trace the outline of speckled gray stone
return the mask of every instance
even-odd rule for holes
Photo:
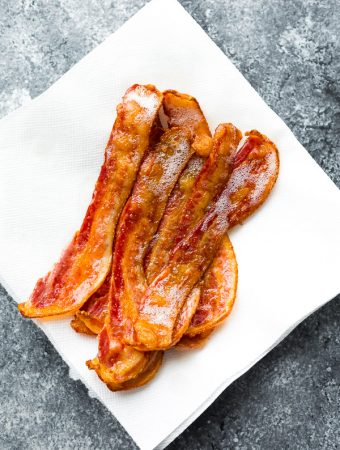
[[[319,1],[315,0],[219,0],[197,1],[181,0],[183,5],[231,59],[272,108],[283,118],[306,148],[339,187],[340,183],[340,47],[340,6],[338,0]],[[204,414],[171,445],[169,449],[269,449],[337,449],[340,441],[339,414],[340,388],[339,325],[340,325],[339,297],[305,320],[290,336],[259,363],[224,392]],[[82,383],[69,378],[68,368],[43,334],[30,322],[21,318],[11,298],[0,288],[0,450],[135,449],[135,445],[119,424],[98,401],[89,397]],[[0,0],[0,117],[42,92],[142,6],[145,0]]]

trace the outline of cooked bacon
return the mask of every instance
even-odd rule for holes
[[[129,195],[144,154],[149,145],[150,133],[162,101],[162,95],[153,85],[133,85],[125,94],[122,102],[117,109],[117,116],[105,153],[105,159],[94,192],[92,200],[87,212],[81,228],[62,255],[60,260],[46,276],[38,281],[29,300],[19,305],[20,312],[26,317],[41,317],[71,314],[78,310],[92,294],[104,281],[110,266],[112,254],[112,246],[116,224],[121,210]]]
[[[230,314],[236,297],[238,269],[235,254],[229,237],[226,234],[223,238],[221,246],[199,285],[201,295],[198,306],[189,326],[185,332],[186,336],[192,337],[199,334],[205,333],[216,327],[220,323]]]
[[[164,133],[159,144],[150,152],[142,165],[132,194],[125,207],[119,222],[113,258],[111,286],[113,299],[108,299],[115,304],[119,304],[125,333],[131,328],[131,322],[138,311],[139,299],[143,296],[147,286],[143,266],[144,256],[149,244],[155,233],[164,211],[169,196],[180,174],[191,155],[191,136],[185,128],[171,128]]]
[[[158,371],[161,365],[163,357],[163,352],[138,352],[130,347],[125,347],[123,351],[118,355],[121,359],[112,364],[105,364],[100,362],[98,357],[86,362],[90,370],[95,370],[100,379],[105,383],[110,390],[114,391],[127,390],[140,387],[149,382],[155,375]],[[119,377],[117,377],[118,368],[122,366],[125,370],[127,366],[133,367],[134,371],[135,372],[121,371]],[[130,352],[130,359],[126,354],[126,358],[122,357],[125,351]],[[143,364],[141,365],[138,359],[138,355],[142,357]],[[137,355],[137,359],[134,359],[132,355]],[[111,370],[114,364],[115,370]]]
[[[143,381],[146,376],[145,365],[150,357],[150,353],[139,352],[122,343],[121,333],[128,334],[131,329],[132,319],[138,312],[139,300],[144,294],[147,284],[144,274],[143,265],[144,256],[161,220],[169,196],[177,180],[193,151],[191,141],[200,142],[200,135],[210,135],[208,127],[196,100],[189,97],[177,108],[181,108],[182,117],[186,115],[190,118],[187,123],[184,119],[180,124],[170,123],[171,128],[165,132],[159,145],[147,157],[141,168],[132,194],[124,209],[119,223],[113,258],[111,286],[109,297],[109,307],[104,327],[99,336],[100,350],[97,358],[87,364],[90,368],[96,370],[100,377],[105,377],[107,385],[117,384],[117,371],[121,374],[122,368],[129,367],[128,371],[124,373],[125,380],[118,380],[120,384],[135,379],[144,373]],[[182,94],[167,95],[169,105],[171,98],[182,99]],[[160,364],[148,371],[148,377],[153,376]],[[195,116],[190,110],[196,111]]]
[[[171,128],[176,127],[184,127],[190,132],[193,141],[192,145],[192,149],[196,151],[199,147],[201,153],[208,154],[212,144],[211,134],[207,122],[197,101],[194,97],[171,90],[163,92],[163,107],[168,120],[168,124]],[[97,296],[95,292],[94,294],[84,305],[73,320],[71,324],[75,331],[88,329],[88,334],[98,333],[103,325],[104,316],[102,312],[105,308],[105,301],[109,297]],[[203,164],[204,158],[200,157],[195,154],[191,158],[172,193],[166,209],[169,211],[171,202],[176,208],[180,208],[184,203],[192,186],[191,185],[194,181]],[[156,266],[147,271],[147,278],[153,273],[157,274],[159,270]],[[166,217],[163,217],[161,222],[166,223]],[[160,236],[161,239],[166,240],[166,236]],[[108,282],[106,293],[108,293],[109,285]],[[161,127],[159,123],[157,128],[159,131]],[[145,260],[151,259],[146,256]],[[111,277],[109,274],[108,278],[110,281]],[[81,321],[83,325],[78,324]]]
[[[214,134],[212,151],[204,164],[199,160],[195,159],[183,175],[167,209],[148,259],[147,276],[149,284],[153,279],[149,273],[157,274],[166,266],[171,252],[177,243],[194,228],[204,215],[211,202],[223,189],[230,175],[235,154],[241,138],[241,132],[231,124],[223,124],[218,126]],[[198,167],[202,168],[196,176]]]
[[[236,297],[237,279],[237,264],[232,245],[226,232],[249,217],[267,198],[277,178],[279,167],[278,153],[274,144],[255,129],[246,134],[247,138],[239,150],[242,133],[231,124],[218,125],[213,138],[196,98],[170,90],[162,94],[152,85],[135,85],[128,89],[117,109],[117,117],[106,148],[104,161],[92,198],[81,227],[50,273],[38,281],[29,300],[19,305],[20,312],[27,317],[49,317],[76,314],[71,324],[75,331],[92,335],[99,334],[98,356],[86,364],[114,391],[132,389],[143,385],[153,378],[161,366],[164,350],[173,346],[184,349],[201,347],[216,327],[222,324],[231,311]]]
[[[279,165],[278,154],[276,147],[270,140],[256,131],[248,133],[248,139],[239,152],[235,160],[235,168],[239,168],[238,174],[228,184],[201,221],[177,246],[170,257],[169,263],[150,285],[147,290],[140,307],[139,317],[134,326],[136,336],[135,347],[140,349],[151,350],[165,349],[173,345],[172,337],[176,320],[187,297],[209,265],[221,244],[223,237],[229,226],[229,218],[232,224],[245,218],[263,202],[271,190],[277,178]],[[245,191],[240,195],[240,187]],[[247,185],[243,186],[246,179]]]
[[[210,337],[213,331],[213,329],[206,332],[192,336],[184,335],[181,340],[177,343],[176,348],[180,350],[189,350],[202,348]]]
[[[230,313],[235,299],[236,293],[237,266],[234,253],[229,240],[225,238],[224,242],[199,285],[201,292],[199,304],[186,335],[192,336],[203,332],[203,330],[212,329],[221,323]],[[248,133],[249,137],[238,153],[233,166],[233,170],[228,185],[229,198],[227,203],[229,210],[228,215],[229,229],[242,222],[258,208],[265,198],[268,187],[267,183],[272,181],[265,170],[254,180],[254,174],[249,165],[254,156],[250,151],[251,136],[259,136],[259,132],[253,131]],[[165,216],[169,222],[176,223],[176,203],[180,210],[184,208],[180,201],[171,203],[169,200],[162,223]],[[177,189],[172,195],[170,200],[181,199],[186,191],[182,190],[181,196],[178,182]],[[165,224],[161,230],[164,235],[170,236],[174,228]],[[174,331],[173,341],[177,340],[176,334]],[[193,184],[190,179],[189,191]],[[183,340],[180,346],[184,346]],[[263,169],[267,169],[264,164]],[[194,171],[189,170],[189,174]],[[186,305],[185,310],[189,309]]]
[[[91,335],[95,335],[99,334],[104,324],[104,321],[107,313],[108,303],[108,299],[109,289],[107,288],[106,294],[102,296],[95,295],[96,293],[86,302],[86,308],[81,310],[77,311],[75,317],[70,323],[72,327],[76,332]]]
[[[212,147],[212,142],[210,130],[208,124],[197,100],[193,97],[189,95],[180,93],[174,90],[168,90],[163,93],[163,105],[164,111],[168,118],[169,127],[184,127],[191,130],[193,139],[192,148],[197,155],[204,156],[208,156]]]
[[[189,195],[184,195],[186,200],[181,209],[175,206],[172,207],[167,218],[157,235],[157,239],[150,255],[147,271],[147,276],[149,283],[153,281],[157,273],[161,272],[168,262],[171,251],[179,240],[193,229],[204,215],[211,202],[222,190],[229,178],[233,162],[238,145],[241,139],[241,132],[231,124],[223,124],[218,127],[214,135],[213,142],[213,148],[208,158],[202,168],[196,179]],[[189,323],[195,311],[196,307],[195,303],[190,301],[185,306],[185,310],[179,318],[179,322]],[[124,334],[124,342],[134,346],[139,347],[138,342],[134,333]],[[178,328],[180,329],[174,331],[174,340],[177,341],[185,331],[184,326]],[[180,313],[181,305],[176,313]],[[143,344],[139,348],[143,349]],[[183,315],[185,311],[185,320]]]
[[[137,377],[145,370],[153,354],[141,352],[121,343],[121,333],[127,329],[138,308],[138,300],[144,294],[146,287],[146,282],[143,269],[143,261],[145,252],[156,230],[165,208],[167,200],[181,172],[191,155],[191,134],[184,128],[171,128],[164,133],[159,144],[154,149],[150,151],[142,165],[131,196],[125,206],[119,222],[114,251],[112,266],[111,286],[108,298],[108,312],[104,327],[99,336],[99,350],[98,358],[88,363],[89,367],[94,370],[112,386],[118,384],[124,383]]]

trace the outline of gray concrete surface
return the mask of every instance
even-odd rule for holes
[[[272,108],[284,119],[311,154],[339,187],[340,183],[340,51],[340,5],[338,0],[319,1],[315,0],[209,0],[180,0],[183,5],[236,65]],[[169,449],[269,449],[338,449],[340,440],[339,419],[340,387],[339,327],[340,323],[339,296],[294,329],[289,337],[259,363],[224,392],[204,414],[171,445]],[[20,317],[11,298],[0,288],[0,450],[135,449],[135,445],[119,424],[98,401],[89,397],[82,383],[69,378],[68,368],[42,333],[30,322]],[[42,92],[142,6],[145,0],[0,0],[0,117]]]

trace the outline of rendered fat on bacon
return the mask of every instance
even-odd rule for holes
[[[211,132],[197,100],[194,97],[171,90],[163,92],[163,108],[166,115],[169,127],[183,127],[191,133],[192,141],[192,150],[196,152],[198,148],[205,155],[209,153],[212,145]],[[191,158],[179,179],[172,193],[167,205],[165,213],[162,219],[161,230],[170,230],[172,225],[171,221],[175,221],[177,226],[177,217],[170,212],[174,209],[181,210],[191,191],[192,187],[197,175],[203,166],[205,159],[195,153]],[[98,334],[103,325],[103,321],[107,307],[107,302],[108,296],[98,295],[94,294],[76,315],[76,317],[72,322],[72,327],[79,332],[87,332],[87,334]],[[166,233],[161,233],[152,239],[156,244],[158,249],[169,245],[170,241]],[[159,272],[159,268],[156,264],[146,270],[147,281],[150,282],[150,277],[154,277]],[[148,265],[146,261],[150,260],[150,254],[151,244],[144,262],[145,269]],[[106,292],[108,293],[110,283],[108,283]]]
[[[229,240],[224,237],[224,242],[210,266],[206,272],[203,280],[199,283],[201,294],[199,303],[190,325],[179,345],[182,348],[192,348],[201,347],[206,341],[211,331],[223,323],[230,313],[234,304],[236,295],[237,267],[236,258]],[[248,137],[236,156],[232,173],[227,186],[228,194],[228,215],[229,229],[245,221],[265,200],[271,190],[279,169],[279,159],[274,157],[274,163],[268,163],[268,159],[272,153],[271,146],[262,146],[263,153],[250,152],[253,145],[253,139],[257,140],[257,138],[266,139],[263,135],[254,130],[247,133]],[[261,168],[258,164],[262,161]],[[254,166],[256,162],[256,170]]]
[[[193,97],[189,95],[180,93],[173,90],[168,90],[163,93],[163,108],[165,113],[168,118],[168,123],[169,127],[184,127],[190,130],[193,138],[192,147],[194,152],[198,155],[206,157],[210,153],[212,146],[212,142],[211,135],[208,124],[197,100]]]
[[[188,97],[182,109],[182,118],[187,113],[191,121],[182,121],[179,127],[172,123],[172,127],[165,132],[154,152],[150,152],[142,166],[133,193],[126,206],[119,223],[114,252],[114,257],[112,269],[112,287],[109,298],[109,305],[105,325],[99,337],[99,352],[98,357],[88,363],[89,368],[96,370],[98,375],[111,387],[122,383],[121,377],[117,377],[117,371],[121,371],[123,367],[129,369],[125,372],[124,389],[127,382],[140,383],[156,373],[160,364],[149,365],[148,370],[143,366],[150,357],[150,353],[139,352],[121,342],[121,331],[128,333],[131,328],[131,320],[138,309],[138,300],[145,291],[148,282],[144,277],[143,261],[146,250],[157,229],[166,205],[166,201],[172,190],[181,172],[193,151],[190,145],[193,140],[200,141],[198,135],[211,135],[196,99]],[[192,120],[193,115],[189,109],[197,110],[196,122]],[[159,361],[160,357],[157,351],[154,357],[155,361]]]
[[[152,350],[169,348],[173,342],[173,333],[177,318],[187,297],[209,265],[221,244],[224,234],[229,228],[229,219],[232,224],[243,220],[265,200],[272,188],[277,178],[279,166],[278,152],[274,144],[268,138],[255,131],[248,133],[248,138],[235,159],[235,168],[239,167],[238,175],[226,187],[198,225],[178,244],[171,256],[168,264],[147,289],[146,294],[141,305],[139,317],[135,324],[136,342],[136,348]],[[242,185],[243,192],[238,191]],[[243,186],[246,179],[247,185]]]
[[[198,288],[200,291],[200,297],[198,305],[189,327],[185,331],[185,336],[192,337],[198,335],[205,334],[214,328],[223,321],[224,321],[231,311],[236,297],[238,272],[235,254],[229,237],[226,234],[223,238],[222,243],[217,253],[202,279],[199,283]]]
[[[180,237],[194,227],[203,216],[212,199],[222,190],[229,176],[237,147],[242,135],[232,124],[226,124],[218,127],[214,136],[213,147],[211,154],[204,164],[204,160],[197,156],[193,156],[180,178],[170,198],[158,232],[155,238],[146,262],[146,276],[149,284],[166,264],[171,251]],[[79,318],[93,330],[97,328],[97,316],[92,313],[92,321],[88,316],[88,312],[79,312]],[[168,114],[173,110],[171,102],[175,99],[178,112],[178,95],[165,96],[165,109]],[[191,301],[186,303],[185,309],[186,313],[186,321],[189,322],[197,306],[195,302]],[[129,338],[126,332],[124,339],[128,342],[133,342],[133,338]],[[197,107],[195,115],[191,113],[188,117],[197,116],[199,110]],[[177,116],[183,117],[184,114],[182,110],[180,115],[177,111]],[[177,331],[176,339],[181,338]],[[100,308],[102,302],[98,300]],[[131,311],[129,317],[132,321]],[[175,122],[171,118],[170,123]],[[186,105],[188,101],[185,97]],[[197,122],[201,124],[202,120]],[[182,327],[183,332],[186,330]]]
[[[138,300],[145,293],[146,283],[143,267],[144,254],[156,230],[165,208],[167,200],[181,172],[191,155],[191,134],[184,128],[173,128],[166,131],[161,138],[160,142],[148,154],[140,169],[132,194],[124,208],[118,226],[112,265],[111,287],[109,291],[108,302],[108,310],[104,327],[99,336],[99,350],[98,358],[88,363],[89,367],[97,372],[100,377],[112,387],[129,381],[137,377],[144,371],[150,371],[149,359],[157,357],[151,353],[140,352],[126,345],[121,342],[121,335],[128,327],[138,308]]]
[[[117,109],[117,116],[105,153],[105,159],[94,192],[93,197],[80,230],[75,235],[73,239],[62,255],[60,260],[46,276],[38,281],[31,296],[28,301],[19,305],[20,312],[26,317],[41,317],[71,314],[78,310],[94,292],[98,289],[105,279],[111,264],[113,240],[117,221],[133,185],[142,159],[149,146],[150,134],[162,101],[162,94],[152,85],[135,85],[127,90],[122,102]]]
[[[217,127],[213,140],[213,147],[209,156],[204,164],[194,161],[192,169],[189,165],[188,174],[184,173],[179,186],[175,192],[163,220],[148,258],[147,275],[149,283],[153,280],[149,273],[157,274],[166,266],[169,256],[176,245],[201,219],[212,201],[223,189],[231,173],[233,160],[242,135],[240,131],[231,124],[222,124]],[[197,166],[201,168],[198,174],[195,173]],[[192,182],[193,174],[196,176]]]
[[[168,130],[164,133],[159,144],[148,155],[140,170],[133,192],[125,207],[120,220],[114,250],[111,285],[113,298],[108,301],[119,303],[125,334],[132,330],[131,322],[136,315],[139,307],[139,300],[144,295],[147,285],[144,273],[143,262],[147,248],[156,231],[163,214],[169,196],[181,172],[191,156],[191,136],[187,129],[175,127]]]
[[[166,265],[172,250],[181,237],[185,236],[201,219],[204,215],[211,202],[222,190],[230,176],[232,165],[237,148],[242,136],[240,131],[231,124],[222,124],[216,129],[213,140],[213,148],[209,156],[195,180],[189,196],[185,195],[186,199],[182,209],[180,209],[174,205],[167,219],[162,225],[160,230],[157,234],[157,239],[155,244],[151,251],[147,269],[147,276],[149,283],[152,282],[156,274],[160,272]],[[191,318],[195,312],[197,303],[191,301],[185,303],[185,311],[186,315],[184,323],[190,323]],[[138,340],[136,340],[136,334],[134,329],[132,332],[124,334],[124,342],[139,348]],[[168,345],[173,345],[175,340],[179,340],[181,336],[179,329],[183,335],[186,329],[182,326],[173,333],[175,333]],[[178,318],[181,323],[184,319],[183,314]],[[159,243],[160,236],[162,236],[161,245]],[[176,313],[181,313],[179,309]],[[143,345],[139,346],[142,350]],[[191,308],[187,307],[191,304]]]

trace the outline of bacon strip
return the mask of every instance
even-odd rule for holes
[[[156,243],[151,253],[147,271],[147,277],[149,282],[153,282],[154,276],[150,276],[150,272],[157,275],[166,265],[168,261],[170,252],[174,247],[180,238],[189,233],[201,219],[204,215],[212,199],[221,192],[230,175],[233,160],[239,143],[241,138],[241,132],[231,124],[223,124],[218,127],[213,138],[213,148],[209,156],[196,179],[193,187],[190,196],[184,195],[187,199],[180,211],[178,207],[174,207],[170,213],[171,217],[163,227],[158,234]],[[183,321],[189,323],[192,317],[195,312],[197,303],[191,301],[186,304],[185,308],[186,318],[180,316],[181,304],[177,312],[179,319],[179,323]],[[134,333],[124,334],[124,342],[139,348],[138,342]],[[185,329],[183,326],[178,325],[178,329],[174,331],[173,340],[179,340]],[[159,237],[163,235],[160,246],[159,242]]]
[[[171,128],[176,127],[184,127],[191,133],[193,141],[192,145],[192,149],[196,151],[199,149],[201,153],[208,154],[211,148],[212,144],[211,134],[206,120],[198,102],[194,97],[171,90],[163,92],[163,108],[168,120],[168,124]],[[169,214],[171,208],[170,203],[177,209],[184,205],[196,176],[203,166],[204,158],[195,155],[193,155],[175,187],[167,205],[165,216],[162,219],[163,229],[169,227],[167,220],[167,216],[172,220]],[[103,324],[104,315],[101,313],[108,308],[104,308],[108,297],[99,296],[100,298],[94,294],[94,298],[90,298],[80,311],[76,313],[76,317],[71,324],[76,331],[83,332],[87,329],[88,334],[98,334]],[[154,273],[154,277],[159,272],[159,268],[155,266],[148,270],[146,274],[148,282],[150,282],[150,274]],[[147,267],[147,262],[151,258],[147,255],[143,266]],[[167,242],[166,236],[160,236],[163,242]]]
[[[184,187],[179,186],[172,199],[163,220],[154,245],[150,253],[147,271],[147,276],[149,283],[153,280],[149,273],[158,274],[166,265],[172,250],[182,237],[189,233],[197,224],[203,216],[211,202],[222,190],[226,183],[230,175],[235,154],[242,135],[240,131],[231,124],[222,124],[216,129],[213,140],[213,147],[211,152],[194,181],[192,181],[197,172],[197,162],[185,173],[182,180]],[[198,161],[198,167],[202,166]]]
[[[217,254],[206,272],[204,277],[199,285],[201,293],[199,303],[190,325],[185,332],[186,336],[192,337],[199,334],[205,333],[216,327],[218,323],[224,321],[231,311],[236,297],[238,270],[237,272],[237,264],[235,254],[229,237],[225,235]]]
[[[234,253],[229,240],[225,238],[225,250],[223,244],[199,285],[201,294],[198,307],[192,320],[190,327],[186,332],[186,336],[194,336],[216,327],[230,314],[236,295],[237,265]],[[228,185],[228,211],[229,229],[247,219],[264,201],[267,190],[267,183],[271,182],[265,163],[256,180],[248,165],[253,157],[249,150],[251,140],[249,137],[234,161],[234,167]],[[182,199],[184,195],[188,194],[187,190],[179,190],[180,182],[179,182],[168,203],[161,225],[161,231],[160,236],[171,236],[174,231],[172,223],[177,224],[176,204],[179,211],[183,209]],[[260,135],[255,130],[247,134],[255,136]],[[189,193],[193,183],[191,179],[188,187]],[[178,333],[174,333],[174,340],[178,340]],[[184,348],[184,337],[179,344]],[[165,216],[167,221],[162,227]],[[185,171],[180,179],[185,178]],[[189,339],[185,340],[189,346]],[[170,202],[175,199],[180,201]]]
[[[203,159],[194,155],[181,176],[169,200],[157,234],[153,240],[152,249],[148,256],[146,264],[146,275],[148,284],[152,282],[156,275],[166,266],[169,256],[179,237],[185,235],[200,219],[211,201],[222,189],[226,182],[241,135],[239,131],[231,125],[227,124],[218,128],[214,137],[214,147],[205,164]],[[79,316],[94,331],[97,327],[97,318],[94,313],[92,322],[88,319],[87,315]],[[186,321],[189,322],[196,309],[196,304],[190,301],[191,309],[186,306]],[[232,152],[228,146],[233,139]],[[178,330],[175,334],[177,341],[180,335]],[[168,97],[168,105],[172,99]],[[169,111],[169,107],[165,110]]]
[[[115,297],[111,301],[120,305],[125,332],[129,332],[131,322],[137,313],[139,301],[143,296],[147,286],[143,268],[143,262],[146,250],[157,229],[165,208],[167,200],[180,174],[191,155],[191,137],[189,132],[182,128],[171,128],[165,132],[156,148],[147,157],[141,168],[132,194],[125,207],[120,220],[114,251],[112,271],[112,296]]]
[[[159,144],[147,156],[141,167],[131,196],[126,204],[119,222],[114,251],[112,267],[111,287],[109,293],[109,306],[105,325],[99,336],[100,351],[97,359],[88,363],[89,367],[96,370],[100,377],[104,377],[112,385],[124,383],[137,377],[146,369],[152,354],[141,352],[122,344],[120,337],[123,330],[127,328],[138,307],[138,301],[144,294],[146,287],[146,282],[143,269],[143,262],[145,251],[157,228],[165,208],[168,197],[176,182],[178,177],[191,155],[191,135],[187,130],[179,128],[171,128],[164,133]]]
[[[237,197],[228,208],[230,194],[237,193],[240,186],[238,182],[240,177],[233,180],[233,185],[227,186],[201,221],[177,246],[171,256],[168,264],[148,288],[140,308],[139,317],[135,324],[136,342],[134,347],[148,350],[165,349],[172,345],[173,332],[177,317],[188,295],[199,280],[201,275],[207,268],[221,244],[223,236],[229,227],[229,216],[232,224],[235,219],[240,220],[248,215],[263,202],[271,190],[276,180],[279,166],[278,153],[274,144],[268,138],[255,131],[248,133],[249,137],[236,158],[235,167],[242,167],[248,183],[246,193],[241,197]],[[241,208],[241,213],[237,213],[236,204]]]
[[[117,221],[122,208],[130,192],[144,154],[149,145],[150,133],[162,101],[162,94],[152,85],[143,86],[134,84],[125,94],[122,102],[117,109],[117,118],[113,127],[109,141],[106,148],[105,159],[94,192],[91,204],[88,209],[80,231],[76,233],[72,241],[62,255],[60,260],[46,276],[38,281],[29,300],[19,305],[20,312],[26,317],[41,317],[71,314],[79,309],[104,281],[111,263],[113,238]]]
[[[147,286],[143,271],[143,260],[145,253],[161,219],[166,205],[166,201],[179,175],[192,152],[189,144],[191,139],[199,141],[198,135],[211,135],[198,104],[194,98],[188,97],[181,107],[182,116],[188,115],[191,121],[181,121],[182,128],[173,127],[163,135],[161,142],[154,153],[149,156],[143,164],[132,195],[125,208],[119,223],[112,270],[112,284],[109,296],[109,308],[104,327],[99,336],[99,342],[100,350],[97,358],[88,362],[89,368],[96,370],[99,376],[110,386],[133,381],[140,383],[139,377],[153,376],[160,364],[146,371],[145,367],[149,358],[160,358],[150,352],[146,353],[140,352],[121,342],[121,335],[123,328],[126,334],[131,329],[131,320],[138,311],[138,301],[144,293]],[[191,110],[198,111],[193,121]],[[182,99],[181,94],[176,94],[176,98]],[[125,369],[123,382],[121,371]],[[183,142],[178,146],[180,137]],[[175,143],[171,144],[176,136]]]

